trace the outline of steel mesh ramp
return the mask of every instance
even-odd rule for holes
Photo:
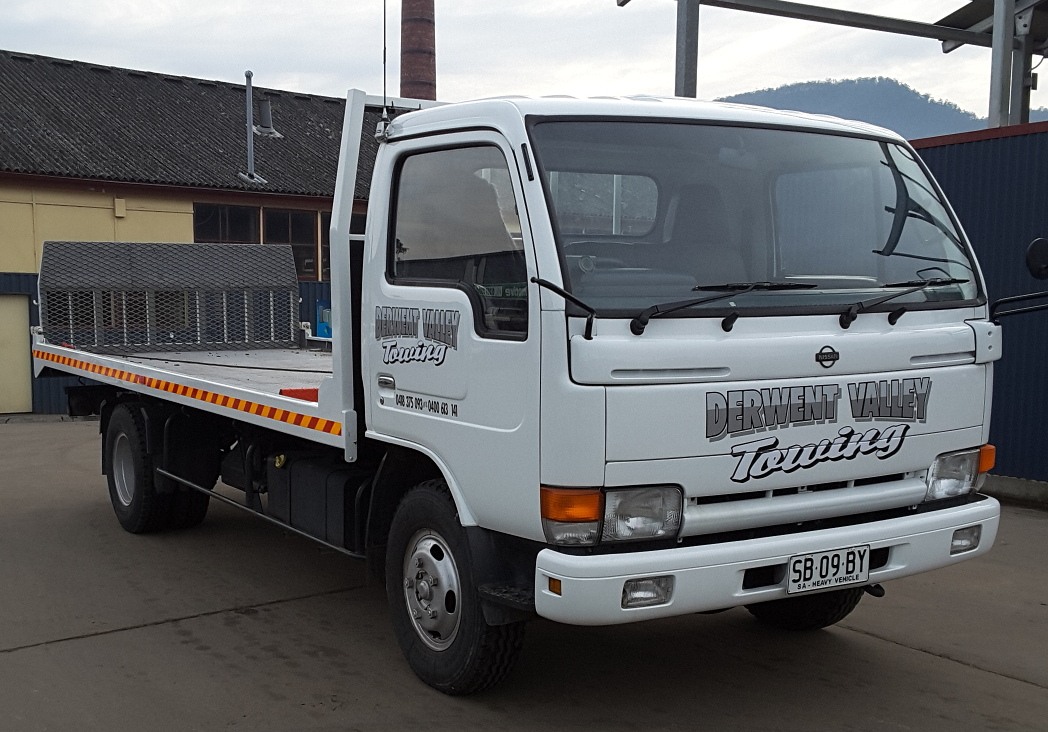
[[[39,279],[41,323],[44,336],[50,343],[98,353],[128,353],[228,349],[289,348],[296,344],[299,292],[292,250],[285,245],[83,242],[44,242]]]

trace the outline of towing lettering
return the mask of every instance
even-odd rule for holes
[[[772,437],[734,444],[729,453],[739,459],[731,478],[736,483],[765,477],[777,472],[787,473],[829,462],[854,459],[860,455],[872,455],[882,460],[890,458],[900,450],[909,432],[909,423],[926,421],[932,381],[929,377],[849,382],[844,387],[851,418],[856,422],[891,421],[891,426],[861,432],[846,426],[837,430],[837,434],[814,443],[780,446],[780,438]],[[711,443],[727,438],[733,439],[785,427],[838,423],[842,388],[836,384],[804,385],[706,392],[706,437]]]
[[[375,306],[375,337],[381,344],[384,364],[430,363],[440,367],[445,362],[449,349],[457,350],[461,313],[457,310]],[[406,338],[408,342],[399,341]]]
[[[799,469],[806,469],[822,463],[853,459],[860,455],[873,455],[883,461],[900,451],[910,426],[898,423],[882,430],[872,428],[861,434],[850,427],[842,427],[835,438],[821,440],[817,443],[779,448],[779,438],[771,437],[732,446],[731,454],[740,458],[731,478],[733,482],[743,483],[753,479],[763,478],[777,472],[789,473]]]

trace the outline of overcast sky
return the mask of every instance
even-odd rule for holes
[[[86,61],[99,64],[242,83],[244,70],[251,69],[257,86],[342,97],[350,86],[382,94],[383,0],[1,0],[0,49]],[[438,97],[450,101],[507,94],[554,94],[591,95],[648,93],[673,94],[676,0],[634,0],[622,9],[612,0],[436,0]],[[712,98],[802,81],[887,76],[984,117],[988,103],[990,50],[967,47],[945,56],[935,41],[705,7],[700,11],[699,97]],[[963,6],[963,0],[806,0],[813,4],[932,22]],[[388,0],[388,91],[393,96],[399,92],[399,0]],[[1048,92],[1033,92],[1033,106],[1048,106]]]

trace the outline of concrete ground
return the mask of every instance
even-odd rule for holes
[[[530,624],[522,660],[503,687],[472,698],[447,698],[419,683],[403,662],[388,624],[382,590],[368,583],[363,565],[225,506],[214,505],[205,524],[187,532],[132,537],[116,524],[99,469],[97,422],[0,423],[0,730],[15,732],[46,730],[460,730],[465,729],[548,730],[1048,730],[1048,512],[1006,506],[997,545],[987,557],[888,585],[885,599],[866,598],[852,615],[833,629],[805,635],[777,634],[758,625],[742,610],[611,628],[573,628],[540,621]]]

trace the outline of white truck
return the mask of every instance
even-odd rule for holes
[[[745,606],[759,620],[792,631],[821,628],[843,619],[866,594],[883,595],[882,582],[981,556],[995,542],[999,502],[976,492],[995,455],[988,441],[993,362],[1001,356],[1000,330],[991,317],[978,266],[955,215],[913,149],[895,134],[862,123],[740,106],[654,98],[506,98],[438,106],[402,114],[380,128],[365,237],[348,234],[365,96],[353,90],[348,99],[332,225],[332,340],[297,339],[297,289],[289,252],[268,246],[48,243],[40,269],[42,324],[34,333],[35,368],[88,376],[101,384],[70,393],[74,412],[101,414],[103,467],[118,520],[131,533],[188,527],[203,521],[210,500],[224,500],[374,564],[386,583],[393,629],[411,668],[426,683],[449,694],[473,693],[504,678],[521,648],[524,623],[535,615],[569,624],[616,624]]]

